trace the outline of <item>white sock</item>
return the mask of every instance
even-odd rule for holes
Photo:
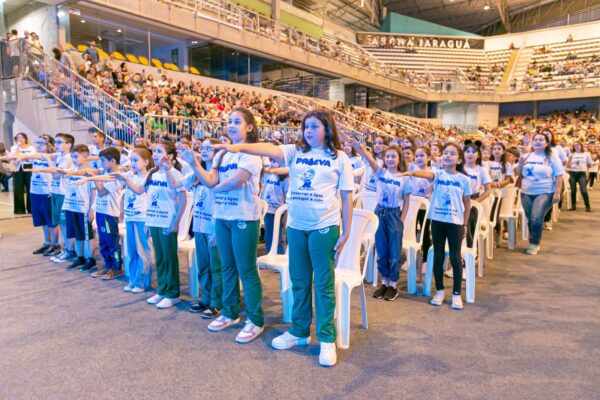
[[[389,281],[388,280],[387,278],[382,278],[382,285],[387,286],[388,286]]]
[[[396,289],[397,283],[396,281],[387,281],[389,282],[388,286],[393,287],[395,289]]]

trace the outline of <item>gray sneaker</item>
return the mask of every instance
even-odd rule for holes
[[[539,245],[530,244],[525,251],[525,254],[531,255],[535,255],[539,253],[538,252],[540,247]]]

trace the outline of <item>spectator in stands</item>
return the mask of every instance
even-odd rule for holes
[[[21,48],[20,41],[18,37],[18,30],[13,29],[10,33],[7,44],[8,46],[8,51],[10,58],[11,71],[14,76],[19,75],[19,65],[21,52]]]
[[[0,183],[2,187],[2,192],[8,192],[9,188],[8,182],[11,176],[11,171],[8,162],[0,161]],[[8,154],[5,147],[4,143],[0,143],[0,157],[4,157]],[[593,187],[593,182],[592,185]]]
[[[566,43],[570,43],[573,42],[573,38],[571,34],[569,34],[566,40]]]
[[[99,54],[97,49],[96,48],[96,43],[95,41],[91,41],[89,42],[89,46],[82,54],[82,58],[86,59],[86,55],[87,57],[89,55],[91,63],[94,64],[98,64],[99,62]]]

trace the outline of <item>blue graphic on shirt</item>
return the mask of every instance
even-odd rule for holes
[[[206,198],[206,193],[205,191],[201,191],[197,197],[197,200],[195,206],[198,208],[202,208],[203,206],[203,202]]]
[[[153,194],[152,192],[151,201],[152,199],[151,207],[158,207],[158,202],[159,194],[158,192],[154,192]]]
[[[314,179],[315,172],[313,169],[309,169],[304,172],[304,175],[300,179],[304,182],[300,189],[307,190],[313,190],[312,186],[311,188],[312,182],[313,177]]]
[[[131,194],[133,195],[129,196],[127,200],[128,204],[127,208],[130,209],[134,208],[134,203],[136,199],[137,198],[135,194]]]
[[[443,206],[450,207],[452,202],[451,199],[451,197],[449,193],[445,193],[442,198],[443,200]]]
[[[387,204],[389,203],[389,197],[390,191],[386,188],[385,187],[382,191],[382,203]]]
[[[534,168],[533,166],[525,166],[523,169],[523,175],[527,177],[532,177],[534,176],[533,172]]]

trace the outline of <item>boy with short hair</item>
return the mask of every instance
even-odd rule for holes
[[[73,162],[71,156],[71,151],[76,141],[72,135],[65,133],[60,133],[55,136],[55,148],[57,155],[54,160],[53,177],[51,184],[51,217],[53,226],[59,226],[63,240],[63,251],[56,247],[54,251],[48,253],[44,253],[45,256],[52,256],[51,261],[61,263],[76,258],[73,241],[67,238],[65,213],[62,209],[65,192],[65,184],[63,178],[63,174],[57,170],[68,170],[73,168]]]
[[[66,238],[75,240],[75,250],[77,254],[77,258],[73,263],[66,267],[67,271],[83,267],[85,271],[92,269],[95,265],[95,260],[92,256],[91,241],[93,238],[93,232],[91,224],[93,215],[91,207],[94,197],[94,187],[92,183],[84,181],[83,184],[77,182],[85,179],[84,175],[79,175],[78,172],[85,169],[87,165],[87,158],[89,155],[89,148],[85,145],[78,145],[74,147],[71,157],[75,167],[70,170],[60,170],[59,172],[64,174],[64,181],[66,185],[65,195],[62,209],[65,211],[66,225]]]
[[[104,261],[104,269],[91,274],[92,277],[96,278],[100,277],[104,280],[112,280],[122,275],[122,262],[120,241],[118,225],[119,217],[121,213],[122,199],[124,187],[122,183],[109,174],[119,173],[119,164],[121,156],[119,150],[113,147],[109,147],[100,151],[99,156],[104,174],[84,179],[94,183],[97,192],[93,208],[96,212],[96,221],[98,229],[98,235],[100,251]],[[80,269],[85,271],[85,266]]]

